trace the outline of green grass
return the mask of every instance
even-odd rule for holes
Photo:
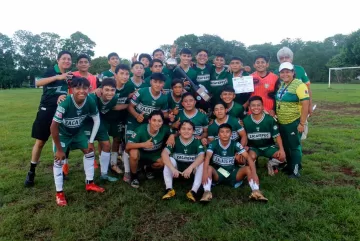
[[[70,180],[65,182],[65,192],[69,205],[61,209],[55,205],[55,190],[52,172],[52,163],[51,142],[47,143],[37,169],[36,186],[29,189],[22,186],[28,169],[33,141],[30,136],[32,123],[35,117],[41,93],[39,89],[0,90],[0,240],[360,240],[360,145],[360,116],[358,112],[360,105],[360,85],[333,85],[329,90],[326,85],[312,84],[314,100],[318,107],[310,121],[310,132],[307,140],[303,142],[304,156],[302,177],[298,180],[291,180],[281,174],[269,178],[264,167],[265,159],[260,160],[259,176],[263,193],[270,199],[267,204],[250,202],[247,198],[251,189],[246,185],[237,189],[221,186],[213,188],[214,199],[209,205],[193,204],[186,201],[185,194],[191,186],[191,182],[177,181],[174,186],[178,195],[174,200],[160,201],[164,191],[164,185],[161,178],[143,182],[139,190],[135,190],[122,182],[104,185],[106,192],[102,194],[84,192],[84,176],[80,151],[71,152],[70,169]],[[96,178],[100,175],[96,169]]]

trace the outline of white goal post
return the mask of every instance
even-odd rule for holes
[[[328,88],[330,88],[331,84],[331,71],[333,70],[337,71],[335,70],[351,69],[360,69],[360,66],[355,66],[357,67],[341,67],[329,68],[329,72],[328,83]]]

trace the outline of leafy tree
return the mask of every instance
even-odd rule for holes
[[[6,35],[0,33],[0,88],[4,88],[19,87],[19,85],[16,81],[15,76],[14,76],[16,72],[15,69],[15,62],[14,58],[15,54],[15,48],[12,40]]]

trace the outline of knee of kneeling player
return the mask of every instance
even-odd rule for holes
[[[132,149],[128,151],[130,159],[133,160],[137,160],[139,156],[139,151],[136,149]]]
[[[164,164],[162,160],[160,158],[158,161],[152,164],[152,168],[156,169],[160,169],[160,168],[164,167]]]
[[[110,142],[102,142],[101,145],[102,151],[106,152],[110,152],[111,147]]]

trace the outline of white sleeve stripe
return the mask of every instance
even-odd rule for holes
[[[165,150],[169,153],[167,154],[171,154],[170,150],[166,147],[163,149]]]
[[[133,100],[130,101],[130,102],[135,105],[137,105],[137,103]]]
[[[243,149],[239,151],[238,154],[241,154],[245,152],[247,150]]]
[[[197,156],[201,155],[202,154],[204,154],[204,152],[200,152],[200,153],[199,152]]]
[[[54,121],[58,123],[62,123],[62,121],[55,118],[53,118],[53,122]]]
[[[209,152],[213,153],[213,150],[209,149],[206,151]]]
[[[273,139],[274,138],[280,135],[279,133],[275,135],[273,135]]]

